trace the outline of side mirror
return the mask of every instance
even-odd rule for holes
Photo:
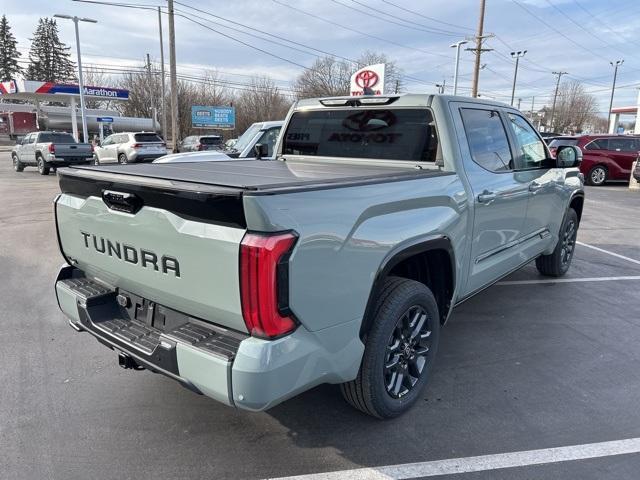
[[[254,151],[255,157],[256,159],[260,159],[268,157],[268,145],[259,143],[254,146]]]
[[[558,147],[556,154],[556,162],[558,168],[569,168],[578,167],[582,161],[582,152],[579,147],[566,145]]]

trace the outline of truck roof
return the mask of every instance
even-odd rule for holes
[[[322,108],[339,107],[345,105],[357,105],[357,102],[362,102],[361,106],[366,106],[377,107],[386,105],[379,103],[372,103],[377,99],[389,99],[389,104],[395,107],[419,107],[430,106],[436,98],[444,102],[455,101],[504,107],[509,105],[492,100],[471,97],[436,94],[421,94],[406,93],[402,94],[388,94],[376,96],[347,96],[329,97],[311,98],[299,100],[295,106],[296,111],[308,108]],[[367,101],[366,105],[363,101],[363,100]],[[334,103],[330,105],[327,103]]]

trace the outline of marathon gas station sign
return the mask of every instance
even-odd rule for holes
[[[350,85],[350,96],[371,95],[382,95],[384,91],[385,64],[377,64],[364,67],[358,70],[351,76]]]
[[[52,95],[79,96],[79,86],[71,84],[62,84],[50,82],[10,80],[10,81],[0,83],[0,95],[19,94],[33,94]],[[120,100],[129,100],[129,90],[106,87],[84,86],[84,95],[89,97],[98,98]]]

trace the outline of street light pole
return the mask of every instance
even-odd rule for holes
[[[612,108],[615,90],[616,84],[618,67],[624,63],[623,59],[614,62],[610,62],[610,65],[614,67],[614,72],[612,88],[609,107],[608,114],[608,121],[609,125],[608,129],[611,130],[611,122]],[[614,131],[609,133],[615,133]]]
[[[176,153],[179,140],[180,140],[179,123],[179,113],[177,85],[176,62],[175,34],[174,15],[174,4],[173,0],[168,0],[169,34],[170,79],[171,91],[171,110],[172,132],[172,148],[174,153]]]
[[[460,57],[460,47],[469,42],[465,40],[461,40],[449,46],[452,48],[456,48],[456,56],[454,73],[454,77],[453,96],[457,95],[458,78],[458,74]]]
[[[527,50],[522,51],[512,52],[511,51],[511,56],[516,59],[516,60],[514,75],[512,88],[511,101],[510,103],[512,107],[513,105],[515,94],[515,90],[518,70],[519,60],[519,58],[523,57],[527,52]]]
[[[97,20],[86,18],[82,18],[75,16],[56,14],[53,17],[64,19],[68,19],[74,21],[77,52],[79,89],[83,135],[83,142],[88,144],[88,132],[85,108],[84,89],[81,55],[81,50],[79,36],[79,28],[78,23],[80,22],[97,23]]]

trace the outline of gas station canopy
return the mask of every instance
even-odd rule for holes
[[[27,80],[10,80],[5,82],[0,82],[0,98],[18,99],[36,101],[64,101],[69,102],[79,96],[79,85]],[[84,86],[84,94],[85,98],[127,101],[129,98],[129,90],[107,87]]]

